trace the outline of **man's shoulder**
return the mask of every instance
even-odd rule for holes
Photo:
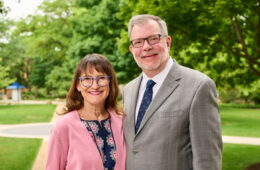
[[[209,77],[205,74],[200,71],[190,68],[180,65],[179,64],[179,69],[181,73],[181,74],[185,79],[185,77],[190,79],[193,80],[201,80],[212,79]]]
[[[216,85],[214,81],[209,77],[205,74],[197,70],[193,69],[183,66],[179,65],[177,69],[176,68],[175,72],[170,73],[174,75],[174,73],[179,74],[179,76],[178,76],[181,80],[182,87],[187,88],[187,87],[190,88],[196,89],[205,85],[208,87],[216,88]]]

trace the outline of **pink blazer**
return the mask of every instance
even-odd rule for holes
[[[104,170],[104,168],[102,160],[95,144],[89,134],[86,128],[80,120],[79,115],[77,111],[73,111],[66,114],[59,119],[56,125],[52,131],[49,143],[47,163],[46,164],[46,170]],[[115,170],[125,170],[125,163],[126,153],[123,133],[122,124],[122,116],[116,115],[114,111],[109,111],[111,118],[111,125],[116,145],[116,161]]]

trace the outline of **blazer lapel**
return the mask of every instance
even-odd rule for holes
[[[145,124],[149,119],[155,112],[163,103],[174,91],[179,85],[180,83],[181,76],[178,67],[180,66],[176,63],[178,62],[175,62],[165,79],[162,85],[156,95],[152,101],[145,114],[138,131],[136,134],[137,135],[142,129]]]
[[[139,88],[141,83],[142,77],[142,75],[138,76],[135,83],[133,83],[133,86],[126,90],[130,90],[132,95],[130,98],[128,96],[128,100],[130,100],[125,102],[130,102],[130,104],[129,105],[125,104],[127,105],[125,106],[129,106],[129,111],[126,117],[127,121],[123,121],[129,123],[127,126],[128,130],[128,134],[132,136],[135,136],[135,114],[137,101],[139,92]]]

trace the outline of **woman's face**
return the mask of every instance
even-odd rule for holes
[[[105,105],[105,101],[109,94],[110,89],[109,87],[109,83],[110,79],[105,76],[109,76],[104,73],[100,72],[99,72],[93,67],[90,68],[92,69],[87,69],[85,73],[82,73],[80,77],[83,77],[79,81],[77,85],[77,90],[80,91],[84,99],[84,103],[85,107],[87,105],[102,107],[106,106]],[[92,80],[93,77],[96,80]]]

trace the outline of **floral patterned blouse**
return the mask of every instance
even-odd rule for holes
[[[84,124],[88,131],[91,137],[95,143],[102,159],[103,160],[104,168],[106,170],[113,170],[115,166],[116,156],[116,147],[115,142],[112,131],[111,124],[111,120],[110,116],[106,119],[101,121],[101,126],[100,123],[96,120],[85,120],[81,119],[81,122]]]

